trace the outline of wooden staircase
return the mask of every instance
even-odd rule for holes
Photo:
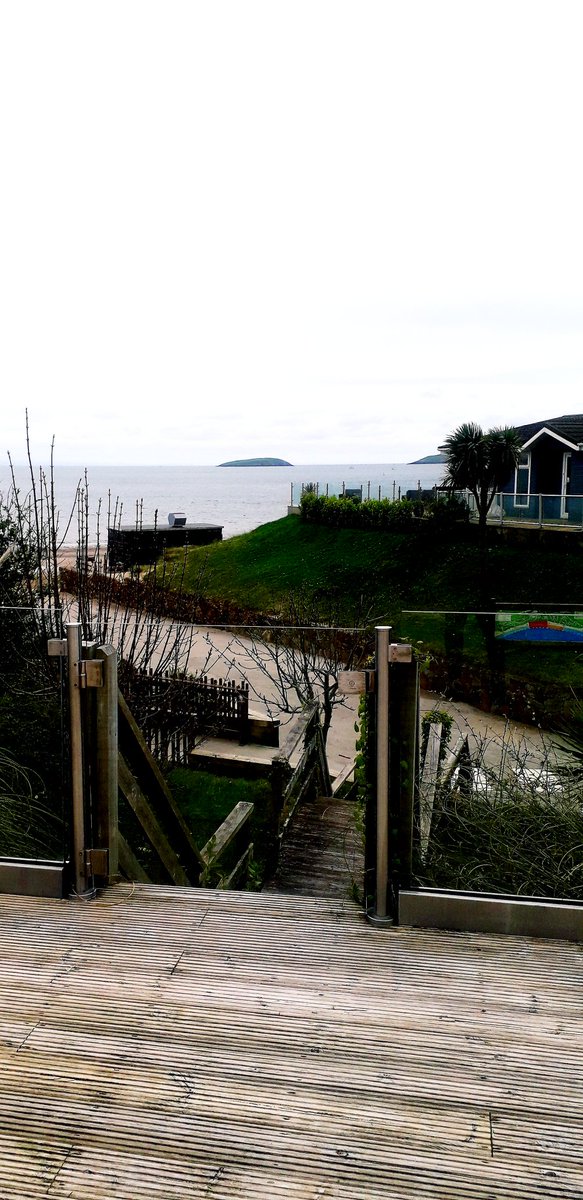
[[[364,856],[361,836],[356,827],[354,802],[328,796],[305,802],[298,806],[283,841],[276,874],[263,890],[269,892],[319,897],[341,897],[345,899],[354,893],[355,887],[361,895],[363,888]]]

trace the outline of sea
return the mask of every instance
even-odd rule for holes
[[[224,539],[248,531],[265,523],[279,519],[287,514],[288,505],[299,502],[303,485],[313,484],[332,495],[341,493],[343,489],[362,489],[363,498],[397,498],[412,489],[430,489],[442,480],[444,468],[440,465],[392,464],[318,464],[284,467],[151,466],[54,466],[54,489],[62,546],[74,546],[77,542],[77,496],[79,486],[86,487],[89,519],[89,541],[95,542],[99,518],[101,542],[105,540],[109,511],[111,523],[115,513],[116,523],[135,527],[136,523],[166,525],[170,513],[184,513],[188,523],[209,523],[222,526]],[[30,471],[27,466],[15,466],[15,482],[22,498],[31,491]],[[0,467],[0,495],[6,497],[12,485],[9,469]]]

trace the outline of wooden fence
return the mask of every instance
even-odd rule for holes
[[[185,676],[134,671],[123,683],[123,691],[150,751],[158,761],[177,763],[186,762],[197,738],[204,734],[212,733],[220,737],[237,738],[242,744],[248,739],[249,721],[249,688],[245,681],[216,679],[205,676]]]

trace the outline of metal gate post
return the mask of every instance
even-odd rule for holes
[[[105,860],[93,867],[99,884],[110,882],[118,876],[118,704],[117,653],[110,644],[96,648],[96,657],[103,665],[103,685],[95,692],[96,718],[94,772],[95,776],[94,807],[94,843],[106,851]]]
[[[82,640],[82,627],[80,622],[72,622],[66,626],[66,636],[68,663],[71,753],[73,897],[83,899],[89,899],[95,894],[86,858],[85,797],[86,790],[83,733],[83,716],[81,690],[82,684],[81,677],[83,657]]]
[[[376,875],[374,912],[369,914],[369,919],[373,924],[384,925],[393,924],[393,918],[387,914],[389,847],[389,764],[390,742],[389,719],[389,661],[390,627],[376,627],[375,632],[376,727]]]
[[[374,744],[376,805],[367,803],[365,811],[365,900],[368,921],[379,926],[393,925],[398,919],[398,891],[404,880],[410,883],[414,791],[417,770],[418,674],[410,644],[390,642],[391,627],[376,627],[375,632],[375,669],[340,672],[338,679],[340,692],[347,695],[368,694],[371,700],[374,690],[376,703],[373,711],[368,710],[368,745],[372,750],[365,750],[365,774],[372,788],[372,761]],[[374,908],[368,912],[368,881],[374,876]],[[394,742],[393,767],[391,763],[391,736]],[[393,676],[394,687],[390,687],[391,671],[402,673]]]

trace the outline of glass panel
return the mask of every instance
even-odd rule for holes
[[[28,492],[18,490],[15,482],[0,498],[0,857],[64,861],[68,840],[64,817],[69,807],[69,763],[65,676],[62,658],[48,656],[48,640],[62,633],[62,596],[59,583],[59,556],[58,517],[52,497],[52,476],[40,471],[38,475],[30,475]]]
[[[415,821],[414,872],[416,886],[583,900],[583,612],[561,605],[553,612],[507,610],[499,613],[403,613],[398,636],[413,643],[421,664],[421,764]]]
[[[443,478],[444,468],[442,464],[419,464],[397,465],[381,469],[376,466],[368,473],[367,468],[361,469],[332,468],[324,475],[320,469],[316,475],[310,477],[308,467],[303,478],[295,480],[291,486],[292,503],[299,504],[304,491],[311,491],[321,496],[331,496],[352,495],[352,499],[367,500],[397,500],[403,498],[416,499],[421,498],[430,499]]]
[[[30,606],[8,607],[6,589],[0,587],[0,729],[0,857],[34,859],[63,860],[66,856],[67,834],[64,815],[69,786],[67,725],[61,676],[61,660],[48,658],[43,630]]]

